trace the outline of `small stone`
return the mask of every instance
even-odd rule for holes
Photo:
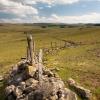
[[[80,86],[76,85],[74,87],[76,92],[83,98],[87,100],[91,100],[90,99],[92,95],[91,91]]]
[[[49,69],[52,71],[60,71],[60,69],[56,67],[54,68]]]
[[[36,67],[34,66],[28,66],[27,69],[27,74],[32,77],[33,77],[36,71]]]
[[[0,75],[0,81],[3,81],[4,78],[2,78],[4,77]]]
[[[75,85],[77,83],[71,78],[69,78],[67,82],[68,82],[68,85],[72,86],[70,85]]]
[[[54,73],[49,70],[45,70],[44,73],[46,75],[49,77],[54,77]]]
[[[56,73],[54,73],[54,77],[60,79],[59,75]]]
[[[15,88],[15,86],[13,85],[9,85],[11,86],[7,86],[5,89],[5,92],[6,96],[7,96],[13,92]]]
[[[28,94],[35,90],[35,86],[34,88],[31,86],[27,87],[26,87],[23,92],[24,94]]]
[[[27,82],[25,82],[27,87],[33,85],[31,86],[36,86],[38,83],[38,81],[32,78],[29,79],[25,81]]]
[[[91,100],[90,99],[92,95],[90,90],[86,89],[83,87],[82,87],[77,84],[76,83],[73,79],[70,78],[68,81],[69,86],[72,88],[73,88],[74,91],[83,98],[87,100]]]
[[[54,96],[50,96],[49,99],[50,100],[57,100],[57,95],[52,95]]]
[[[77,100],[77,95],[73,92],[67,88],[64,88],[64,96],[65,100]]]
[[[60,71],[60,69],[56,67],[55,70],[56,71]]]
[[[25,82],[21,82],[19,85],[23,91],[26,87],[26,83]]]
[[[22,94],[22,89],[21,91],[20,87],[16,87],[14,90],[14,95],[18,98],[20,98]]]
[[[13,75],[17,74],[18,70],[18,68],[17,63],[12,69],[12,74],[15,74]]]

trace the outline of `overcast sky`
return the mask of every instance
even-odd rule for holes
[[[50,22],[48,23],[100,23],[100,0],[0,0],[0,22],[11,23],[42,23],[42,22],[46,23]]]

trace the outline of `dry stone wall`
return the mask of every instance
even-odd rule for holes
[[[34,43],[31,35],[28,35],[27,38],[27,45],[28,43],[27,50],[27,54],[26,59],[19,62],[15,65],[14,65],[7,78],[6,77],[7,85],[5,89],[5,94],[6,100],[77,100],[77,98],[76,94],[66,87],[64,83],[61,79],[57,74],[52,71],[54,70],[58,70],[59,72],[59,69],[48,69],[45,67],[44,66],[42,62],[43,53],[41,48],[38,54],[39,55],[36,55],[35,50],[35,43]],[[88,96],[88,95],[84,93],[88,93],[87,92],[84,88],[84,90],[80,87],[76,85],[75,84],[73,80],[69,80],[68,82],[70,86],[72,86],[80,92],[78,93],[82,93],[86,96]],[[89,100],[89,97],[85,99],[85,100]]]
[[[5,92],[7,100],[77,100],[76,95],[75,93],[66,88],[62,80],[57,76],[56,78],[56,74],[55,74],[51,71],[49,69],[43,68],[43,73],[41,77],[41,81],[40,83],[39,76],[39,72],[37,67],[35,65],[34,67],[29,65],[27,61],[24,61],[17,65],[16,71],[14,68],[12,71],[9,76],[7,80],[7,87],[5,88]]]

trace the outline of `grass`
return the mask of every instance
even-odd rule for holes
[[[99,100],[100,98],[100,73],[100,57],[97,55],[100,55],[100,27],[89,27],[91,28],[83,27],[80,31],[80,27],[68,28],[51,27],[47,28],[42,28],[38,26],[34,26],[14,25],[10,25],[4,24],[6,25],[0,26],[0,71],[0,75],[5,75],[5,74],[10,68],[12,63],[13,64],[14,64],[19,61],[21,57],[25,57],[26,55],[26,36],[24,33],[24,31],[32,31],[32,34],[36,44],[36,50],[38,50],[41,48],[50,48],[50,42],[57,42],[59,46],[60,44],[62,45],[64,44],[62,40],[70,40],[76,42],[81,42],[85,44],[86,45],[81,45],[76,47],[68,48],[61,50],[59,50],[52,55],[51,54],[45,55],[45,53],[44,52],[44,57],[45,61],[44,62],[47,67],[57,67],[61,70],[58,73],[63,80],[66,81],[67,81],[68,78],[71,77],[81,84],[83,86],[91,90],[93,94],[93,100]],[[0,83],[0,93],[2,93],[3,89],[3,85],[4,84]],[[0,94],[0,98],[3,98],[3,94]]]

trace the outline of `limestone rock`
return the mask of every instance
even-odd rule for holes
[[[74,80],[71,78],[69,78],[68,81],[67,81],[70,86],[72,85],[72,86],[76,84],[75,80]]]
[[[46,69],[44,72],[44,75],[47,75],[49,77],[54,77],[54,73],[51,71]]]
[[[11,86],[7,86],[5,89],[5,95],[8,96],[9,95],[14,91],[15,87],[14,85],[9,85]]]
[[[23,92],[26,87],[26,83],[25,82],[21,82],[19,85],[22,91],[23,89]]]
[[[4,78],[2,78],[4,77],[0,75],[0,81],[3,81]]]
[[[56,67],[54,68],[49,69],[52,71],[60,71],[60,69]]]
[[[36,70],[36,65],[31,66],[24,62],[25,63],[22,63],[18,65],[17,64],[18,68],[17,70],[12,70],[12,72],[9,78],[7,79],[11,82],[9,82],[9,86],[7,86],[5,90],[6,96],[8,100],[76,100],[78,99],[74,97],[76,96],[72,91],[65,89],[65,85],[64,83],[59,76],[56,76],[55,73],[54,73],[48,69],[44,69],[43,67],[43,74],[41,74],[41,81],[40,83],[38,76],[39,78],[39,73],[37,69]]]
[[[25,82],[27,87],[33,85],[31,86],[36,86],[38,83],[38,81],[32,78],[29,79],[25,81],[27,82]]]
[[[64,97],[65,99],[66,100],[77,100],[77,95],[73,92],[67,88],[64,89],[65,93],[64,91],[65,95]]]
[[[16,97],[19,98],[22,96],[22,89],[21,91],[20,87],[16,87],[13,92]]]
[[[30,87],[26,87],[23,92],[26,94],[26,95],[30,93],[36,89],[36,87],[28,86]]]
[[[79,95],[86,100],[90,100],[92,95],[91,91],[87,89],[86,89],[83,87],[78,85],[74,80],[70,78],[68,81],[69,86]]]
[[[49,97],[49,100],[57,100],[57,95],[53,95]]]
[[[17,64],[13,67],[12,68],[12,73],[10,74],[15,75],[16,75],[18,71],[18,67]]]
[[[28,66],[27,69],[27,75],[31,76],[32,77],[33,77],[36,71],[36,67],[34,66]]]
[[[83,98],[87,100],[90,100],[91,96],[92,96],[91,91],[80,86],[75,85],[74,88],[77,93]]]

